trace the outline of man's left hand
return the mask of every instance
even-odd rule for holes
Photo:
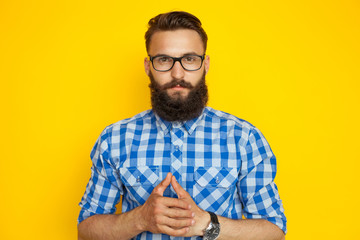
[[[179,199],[185,200],[187,202],[191,205],[191,209],[195,214],[194,221],[195,219],[195,223],[192,227],[191,226],[189,232],[183,237],[198,236],[203,236],[203,231],[206,229],[210,222],[210,217],[209,213],[203,210],[199,207],[197,205],[192,198],[188,192],[183,189],[174,176],[172,176],[171,180],[171,184],[177,194]]]

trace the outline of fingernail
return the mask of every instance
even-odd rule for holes
[[[195,220],[192,220],[191,225],[194,225],[195,224]]]
[[[192,217],[195,217],[195,213],[193,211],[192,213]]]

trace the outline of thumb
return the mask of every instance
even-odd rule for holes
[[[153,192],[158,194],[162,196],[163,196],[163,194],[166,188],[170,185],[171,179],[172,174],[170,173],[168,173],[165,179],[154,188]]]
[[[171,184],[175,191],[178,196],[178,198],[186,198],[188,194],[181,186],[177,181],[175,177],[176,176],[172,176],[171,180]]]

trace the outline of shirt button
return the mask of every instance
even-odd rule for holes
[[[219,177],[216,177],[216,183],[219,184],[220,182]]]
[[[136,180],[136,182],[140,182],[140,176],[138,176]]]
[[[178,150],[179,150],[179,146],[175,146],[175,149]]]

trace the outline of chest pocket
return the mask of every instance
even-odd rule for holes
[[[193,192],[196,203],[204,210],[214,212],[220,215],[225,215],[229,207],[232,203],[236,188],[237,177],[238,173],[236,168],[211,167],[207,168],[203,167],[199,167],[195,169],[194,179],[196,183]]]
[[[120,177],[126,189],[124,196],[125,197],[136,205],[140,205],[144,204],[157,184],[159,180],[159,170],[158,166],[138,166],[136,167],[120,168]]]

